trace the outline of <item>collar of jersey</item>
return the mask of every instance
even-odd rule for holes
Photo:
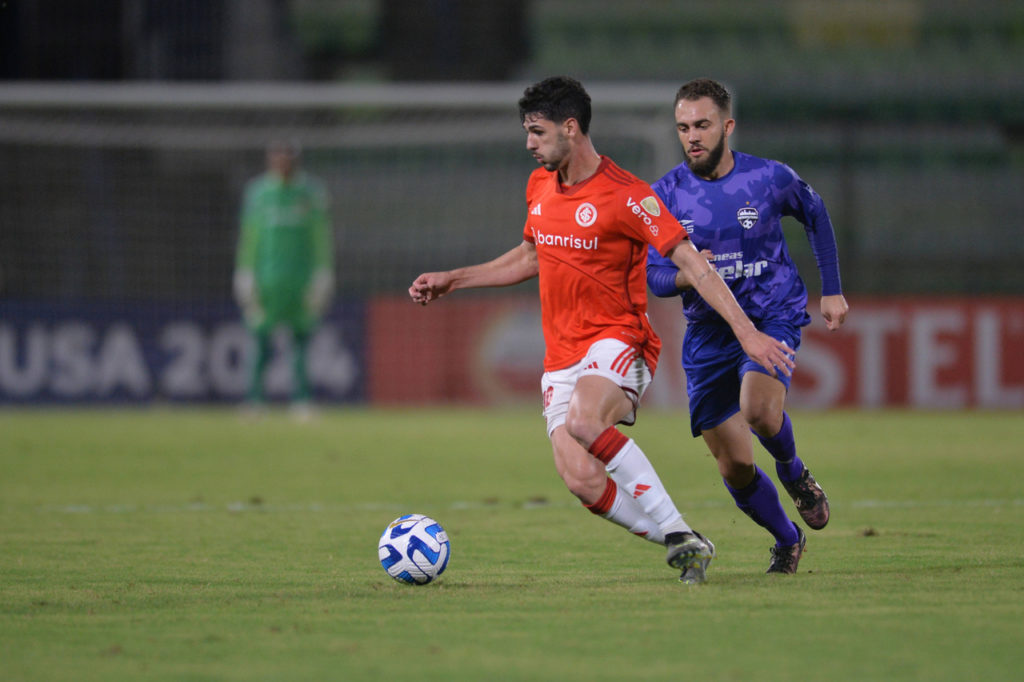
[[[556,185],[556,192],[563,195],[570,196],[578,192],[588,184],[595,178],[602,174],[610,163],[610,159],[604,155],[600,155],[601,161],[597,169],[592,175],[577,183],[567,186],[560,182],[557,171],[553,171],[554,181]]]

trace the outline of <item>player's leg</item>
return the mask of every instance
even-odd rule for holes
[[[794,501],[801,516],[810,528],[822,529],[829,521],[830,511],[827,497],[798,455],[791,421],[784,409],[788,377],[781,380],[763,373],[757,369],[749,367],[742,380],[740,394],[740,407],[746,421],[763,446],[774,457],[776,471],[780,481]]]
[[[566,423],[567,433],[600,462],[616,484],[637,501],[646,514],[656,522],[666,536],[674,532],[692,532],[673,503],[650,461],[634,441],[626,436],[614,426],[634,410],[634,404],[620,386],[603,376],[585,375],[579,378],[570,400]]]
[[[291,365],[292,385],[291,396],[293,412],[300,417],[309,417],[311,393],[307,359],[307,353],[317,321],[309,312],[304,300],[305,286],[296,286],[292,284],[282,287],[277,296],[276,306],[283,323],[287,325],[291,333]]]
[[[791,547],[799,543],[799,530],[794,522],[788,518],[781,504],[775,484],[755,463],[750,433],[747,423],[740,413],[736,413],[717,426],[704,430],[702,435],[716,461],[725,486],[739,509],[771,534],[780,548]]]
[[[652,377],[638,350],[618,341],[608,339],[594,343],[583,362],[584,366],[570,400],[566,421],[567,432],[603,464],[611,479],[637,502],[646,515],[656,522],[664,535],[669,565],[682,570],[680,580],[689,583],[704,582],[706,569],[714,555],[714,545],[694,531],[683,519],[648,458],[634,441],[620,432],[615,425],[619,423],[633,424],[638,403]]]
[[[271,328],[267,323],[249,328],[252,342],[252,351],[249,363],[249,372],[246,402],[255,407],[263,402],[264,396],[263,377],[271,354]]]
[[[292,372],[293,378],[292,399],[295,404],[308,404],[311,398],[311,393],[307,361],[309,344],[312,336],[310,328],[304,325],[293,327],[292,339],[293,343],[292,362]]]
[[[645,515],[630,495],[621,490],[613,480],[609,478],[603,464],[596,459],[568,434],[564,426],[569,405],[583,362],[566,369],[544,373],[542,380],[542,391],[547,432],[552,444],[556,470],[571,493],[577,497],[589,511],[627,529],[634,534],[659,544],[663,543],[663,535],[657,523]]]
[[[634,501],[646,517],[656,523],[666,546],[666,563],[681,571],[680,581],[690,584],[703,583],[706,579],[706,571],[715,551],[713,544],[691,528],[683,519],[648,458],[632,439],[628,438],[613,425],[624,419],[632,423],[630,416],[636,404],[613,382],[602,376],[584,375],[578,380],[570,403],[566,426],[567,434],[591,455],[595,463],[602,463],[619,496]]]
[[[550,436],[553,449],[556,470],[568,488],[583,504],[591,512],[626,529],[633,534],[658,544],[664,544],[664,535],[656,522],[646,515],[633,498],[621,488],[608,476],[602,463],[589,454],[568,432],[563,425],[554,429]]]
[[[777,378],[758,371],[747,371],[743,376],[740,392],[740,409],[751,430],[776,461],[776,468],[781,480],[795,480],[803,470],[802,462],[797,455],[791,422],[783,409],[788,386]]]

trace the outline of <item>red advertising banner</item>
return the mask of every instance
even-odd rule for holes
[[[372,403],[430,403],[434,402],[495,403],[534,401],[540,406],[540,381],[544,349],[537,298],[523,296],[455,297],[439,300],[425,307],[415,305],[407,297],[372,300],[367,312],[367,353],[368,373],[367,398]]]
[[[1024,409],[1024,298],[931,298],[853,299],[847,323],[837,332],[826,331],[814,299],[809,307],[815,322],[805,328],[788,405],[807,408],[898,406],[941,409],[979,408]],[[543,351],[538,304],[534,296],[449,297],[422,308],[403,298],[377,299],[369,305],[366,343],[368,379],[367,396],[371,402],[421,404],[439,402],[490,404],[541,401],[539,388]],[[660,407],[685,406],[685,377],[678,363],[684,324],[678,299],[650,301],[650,317],[664,344],[658,370],[644,403]]]
[[[803,405],[876,407],[894,405],[922,408],[954,409],[963,408],[1024,408],[1024,299],[909,299],[851,300],[851,314],[839,332],[827,332],[814,303],[810,308],[815,322],[806,330],[798,358],[798,372],[794,374],[793,399]]]

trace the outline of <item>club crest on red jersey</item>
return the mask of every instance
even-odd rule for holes
[[[596,222],[598,213],[596,207],[592,204],[588,202],[584,202],[577,207],[575,214],[575,219],[578,225],[582,227],[588,227],[592,225]]]

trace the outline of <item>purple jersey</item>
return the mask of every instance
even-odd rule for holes
[[[733,151],[735,166],[725,177],[710,181],[696,177],[685,163],[674,168],[651,186],[688,232],[693,245],[699,250],[708,249],[714,253],[714,265],[748,316],[755,322],[771,318],[802,326],[811,322],[807,310],[807,290],[789,254],[781,224],[782,216],[792,216],[804,225],[821,275],[823,296],[841,293],[835,236],[829,215],[820,196],[790,168],[782,163]],[[677,269],[672,261],[649,249],[647,270],[648,284],[655,295],[664,297],[682,294],[684,313],[689,323],[721,320],[720,316],[692,289],[680,292],[673,283]]]

